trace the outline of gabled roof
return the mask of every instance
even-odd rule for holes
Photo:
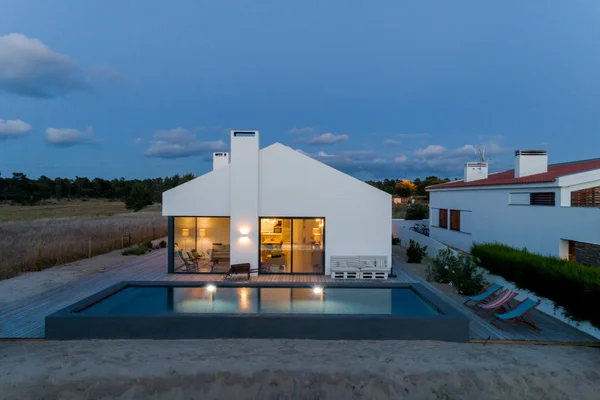
[[[592,170],[600,169],[600,159],[595,159],[548,165],[548,172],[517,178],[515,178],[515,171],[513,170],[490,174],[487,179],[468,182],[461,180],[427,187],[427,190],[435,190],[459,188],[491,186],[548,183],[555,182],[559,177]]]

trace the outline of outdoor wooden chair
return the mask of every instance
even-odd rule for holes
[[[183,250],[180,250],[176,252],[183,263],[184,268],[185,266],[185,271],[188,272],[198,271],[198,264],[191,259],[189,258],[184,257],[183,252]]]
[[[526,298],[513,309],[505,313],[500,314],[494,313],[495,318],[492,322],[492,324],[500,329],[503,329],[512,324],[519,324],[538,331],[541,330],[535,323],[529,313],[541,303],[540,299],[537,302],[529,298]]]
[[[482,311],[484,312],[482,316],[486,318],[498,311],[503,310],[511,308],[509,302],[519,294],[509,289],[507,289],[502,292],[496,297],[487,302],[483,303],[478,303],[475,307],[476,313],[478,314]]]
[[[468,296],[463,304],[468,307],[473,307],[478,304],[484,302],[488,301],[491,297],[497,294],[504,286],[494,283],[486,288],[480,293],[476,295],[472,296]],[[472,302],[474,304],[468,304]]]

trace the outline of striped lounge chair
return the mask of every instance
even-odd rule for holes
[[[499,310],[503,310],[510,307],[509,302],[519,294],[509,289],[506,289],[497,296],[498,297],[493,298],[487,302],[477,304],[475,308],[478,314],[483,311],[483,316],[488,317]]]

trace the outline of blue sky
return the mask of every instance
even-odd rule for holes
[[[485,145],[492,171],[511,168],[515,148],[548,149],[551,163],[600,157],[600,1],[582,1],[360,1],[236,1],[72,0],[54,1],[4,0],[0,5],[0,170],[4,176],[16,171],[31,175],[143,178],[188,173],[201,174],[211,169],[211,151],[228,149],[228,129],[260,129],[262,147],[279,141],[362,179],[460,176],[464,161],[477,159],[472,146]]]

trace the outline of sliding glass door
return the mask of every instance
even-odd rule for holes
[[[290,218],[269,217],[260,219],[260,273],[324,274],[324,239],[325,219],[312,217]]]

